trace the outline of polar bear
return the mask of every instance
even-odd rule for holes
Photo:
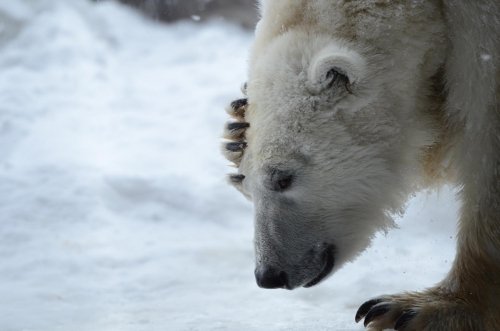
[[[232,102],[228,109],[234,120],[226,125],[224,152],[239,170],[229,177],[232,184],[254,203],[255,227],[256,281],[260,287],[291,289],[316,285],[365,249],[376,231],[390,228],[394,224],[390,216],[402,210],[408,196],[417,190],[450,181],[461,187],[462,204],[456,257],[452,269],[443,281],[423,292],[379,296],[362,304],[354,318],[374,330],[500,330],[500,2],[496,0],[434,0],[422,1],[358,0],[265,0],[260,3],[261,18],[250,55],[246,97]]]

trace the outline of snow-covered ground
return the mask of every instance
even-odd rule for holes
[[[366,253],[316,288],[292,291],[259,289],[253,280],[252,206],[224,182],[224,174],[230,170],[219,152],[219,136],[226,117],[223,108],[228,101],[239,96],[239,87],[245,76],[245,61],[252,34],[221,22],[199,25],[187,22],[168,26],[157,24],[116,3],[92,3],[82,0],[0,0],[0,331],[163,330],[362,330],[354,321],[355,309],[366,299],[384,293],[418,289],[434,284],[446,273],[454,256],[456,204],[449,188],[438,194],[421,194],[412,200],[405,216],[397,221],[401,227],[378,237]]]

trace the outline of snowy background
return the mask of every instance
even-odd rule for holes
[[[440,280],[449,268],[454,255],[456,204],[452,190],[444,189],[438,194],[422,194],[411,200],[406,215],[398,221],[400,228],[377,237],[369,251],[316,288],[291,291],[258,289],[253,278],[252,206],[225,182],[225,173],[231,171],[219,152],[221,130],[226,118],[223,108],[227,102],[239,96],[239,85],[245,78],[246,56],[253,35],[237,26],[218,21],[201,24],[182,22],[169,25],[151,21],[128,7],[112,2],[94,3],[81,0],[0,0],[0,331],[163,330],[362,330],[354,321],[354,312],[363,301],[379,294],[422,289]]]

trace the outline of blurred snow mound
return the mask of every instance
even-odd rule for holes
[[[168,224],[239,224],[241,218],[250,218],[250,206],[224,182],[226,164],[219,152],[219,135],[226,116],[223,110],[225,103],[238,94],[238,86],[244,76],[244,54],[233,54],[232,49],[246,49],[251,35],[229,25],[209,24],[202,29],[190,24],[166,26],[149,21],[129,8],[113,2],[93,3],[81,0],[20,0],[0,3],[0,14],[7,19],[2,20],[0,63],[0,148],[2,152],[0,163],[0,221],[4,222],[0,237],[7,244],[7,238],[26,238],[18,243],[19,254],[7,254],[13,269],[5,274],[17,275],[19,270],[15,263],[33,264],[41,257],[22,253],[28,245],[43,246],[54,239],[46,229],[55,229],[67,238],[66,226],[86,226],[90,230],[107,224],[111,227],[152,220]],[[45,258],[50,260],[59,258],[58,252],[52,250]],[[37,268],[33,272],[33,280],[27,276],[26,281],[38,281]],[[9,246],[0,244],[0,253],[12,250]]]

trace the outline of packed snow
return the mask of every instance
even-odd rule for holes
[[[0,256],[0,331],[159,330],[363,330],[354,321],[355,310],[365,300],[383,293],[422,289],[439,281],[448,271],[454,256],[457,208],[453,190],[446,188],[439,193],[422,193],[410,201],[405,215],[396,219],[400,227],[377,237],[370,248],[354,261],[315,288],[291,291],[258,289],[253,278],[252,205],[225,182],[225,173],[232,171],[219,152],[222,127],[227,118],[223,110],[226,103],[239,96],[239,85],[245,80],[247,51],[253,34],[219,20],[202,25],[193,21],[167,25],[150,21],[133,10],[113,2],[94,3],[81,0],[0,0]]]

